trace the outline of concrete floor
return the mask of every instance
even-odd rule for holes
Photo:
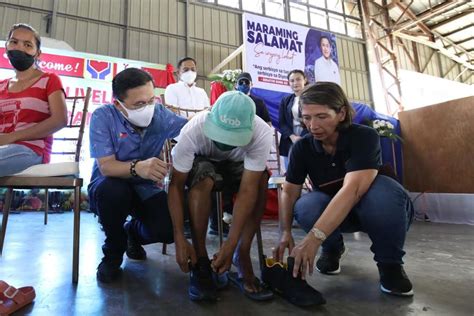
[[[341,275],[327,277],[316,272],[308,282],[323,293],[328,302],[325,306],[308,309],[302,309],[294,306],[279,297],[270,302],[259,303],[248,300],[234,286],[221,292],[221,300],[216,303],[193,303],[187,297],[188,276],[181,272],[175,262],[173,245],[169,246],[169,255],[161,256],[161,245],[146,245],[149,259],[145,262],[135,262],[125,259],[122,279],[113,285],[104,285],[97,283],[95,276],[97,265],[101,258],[100,246],[104,237],[95,219],[90,213],[82,213],[81,224],[80,267],[79,284],[71,284],[72,248],[72,213],[50,215],[48,226],[43,226],[41,213],[10,214],[3,256],[0,259],[0,278],[16,286],[33,285],[36,289],[37,297],[34,303],[14,315],[220,315],[284,315],[290,313],[305,314],[339,315],[474,315],[474,262],[473,258],[474,240],[474,226],[425,223],[415,223],[411,228],[406,245],[406,270],[414,285],[415,294],[414,298],[399,298],[382,294],[379,289],[378,274],[369,249],[369,238],[364,234],[345,234],[345,240],[349,251],[343,262]],[[264,246],[268,254],[278,236],[276,221],[266,221],[263,225]],[[216,249],[217,238],[210,238],[210,253]],[[303,232],[296,228],[295,233],[297,240],[303,236]],[[255,267],[257,263],[256,249],[254,255]]]

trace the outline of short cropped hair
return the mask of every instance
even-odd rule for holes
[[[141,69],[135,68],[127,68],[119,73],[113,78],[112,83],[112,90],[114,98],[123,101],[123,99],[127,97],[127,90],[131,89],[145,85],[149,82],[153,83],[153,79],[151,75],[147,72]]]
[[[179,69],[181,67],[182,63],[184,63],[186,61],[193,61],[195,65],[197,65],[196,60],[193,58],[189,57],[185,57],[183,58],[178,61],[177,68]]]

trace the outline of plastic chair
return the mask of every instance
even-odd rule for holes
[[[79,177],[79,165],[83,135],[87,118],[88,107],[91,94],[91,88],[87,88],[85,96],[66,97],[66,101],[72,102],[72,111],[66,127],[60,131],[69,130],[77,130],[76,137],[54,137],[54,142],[71,143],[75,143],[75,150],[71,151],[53,152],[52,155],[65,155],[74,156],[74,162],[63,162],[35,165],[17,174],[0,178],[0,187],[6,187],[7,190],[3,212],[2,224],[0,234],[0,255],[2,254],[9,214],[12,202],[13,191],[19,189],[29,189],[36,188],[45,189],[45,211],[44,224],[47,224],[48,206],[48,189],[70,189],[74,190],[74,208],[73,243],[73,265],[72,282],[78,283],[79,257],[80,215],[80,206],[81,188],[83,184],[83,179]],[[76,107],[79,112],[78,104],[83,103],[82,112],[82,116],[79,122],[74,122]],[[66,145],[60,147],[65,148]]]

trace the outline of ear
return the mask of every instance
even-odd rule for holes
[[[347,113],[346,107],[343,107],[338,114],[339,116],[339,122],[340,122],[344,121]]]
[[[127,118],[128,116],[128,114],[126,110],[124,110],[123,106],[115,99],[114,98],[113,104],[116,108],[118,110],[123,113]]]
[[[42,52],[40,49],[38,49],[36,57],[37,59],[41,56]]]

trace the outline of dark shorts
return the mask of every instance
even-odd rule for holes
[[[187,183],[188,188],[191,188],[204,179],[209,177],[213,179],[218,186],[225,189],[235,193],[239,190],[241,180],[244,169],[244,165],[243,161],[237,162],[227,160],[221,161],[214,161],[202,156],[197,156],[194,160],[192,168],[189,173]]]

